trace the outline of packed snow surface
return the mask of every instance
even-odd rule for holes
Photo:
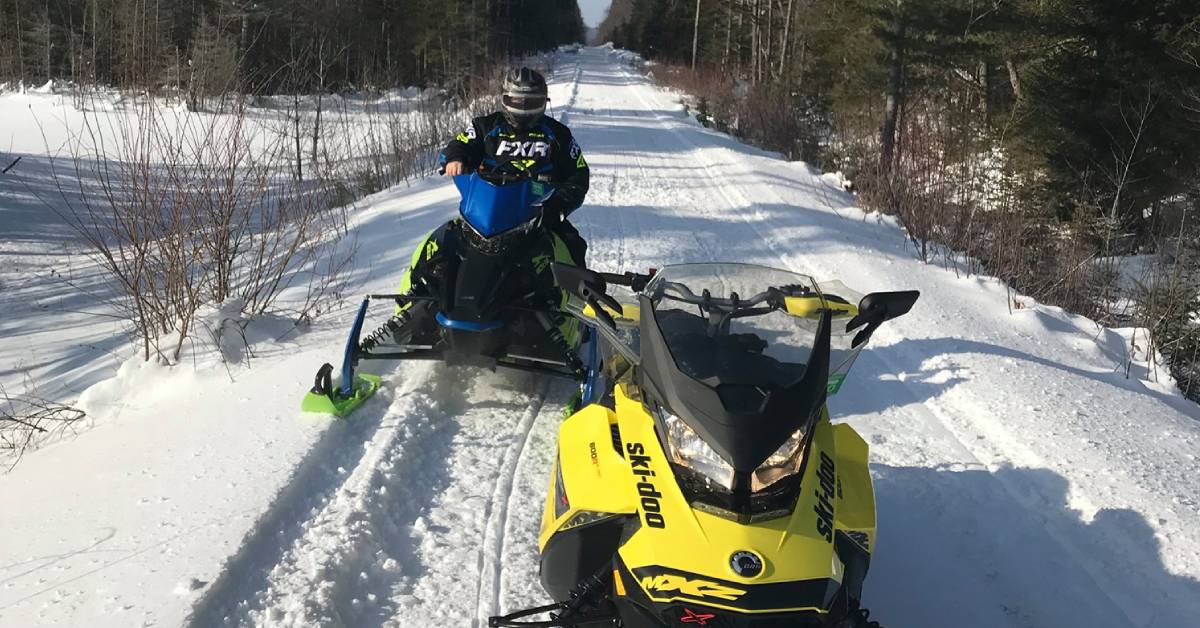
[[[746,146],[694,123],[672,95],[655,87],[618,50],[595,48],[559,57],[551,90],[556,115],[575,130],[594,172],[587,204],[572,218],[590,241],[590,265],[611,272],[696,261],[748,261],[841,281],[857,290],[920,289],[923,297],[911,314],[881,330],[830,407],[836,418],[851,423],[871,443],[880,538],[865,590],[866,603],[886,627],[1176,627],[1197,625],[1200,607],[1200,412],[1167,384],[1148,383],[1138,365],[1127,368],[1129,335],[1033,302],[1013,310],[1003,284],[918,263],[893,221],[857,210],[836,179]],[[414,363],[386,368],[384,390],[347,421],[299,414],[298,403],[319,363],[338,358],[354,303],[350,301],[303,334],[266,322],[241,360],[198,355],[193,369],[127,362],[117,371],[105,352],[81,350],[43,368],[52,377],[81,372],[113,374],[79,401],[95,420],[90,430],[29,455],[0,481],[0,626],[484,626],[488,614],[546,602],[537,580],[535,538],[556,429],[569,388],[537,378]],[[354,282],[363,291],[392,289],[417,239],[455,211],[456,195],[447,181],[433,180],[370,197],[354,217],[360,250]],[[55,301],[0,322],[3,369],[19,368],[26,324],[62,342],[65,335],[108,342],[115,323],[68,312]],[[26,233],[20,246],[37,248],[37,233]]]

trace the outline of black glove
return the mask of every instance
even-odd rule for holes
[[[559,199],[557,195],[552,195],[543,202],[541,224],[544,229],[552,230],[558,227],[562,222],[564,218],[563,204]]]

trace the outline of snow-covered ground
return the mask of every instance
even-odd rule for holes
[[[392,133],[426,131],[429,108],[440,106],[441,96],[434,90],[395,90],[373,97],[322,96],[319,126],[315,96],[295,100],[285,96],[258,99],[237,116],[231,103],[211,103],[213,111],[190,112],[178,101],[126,96],[114,91],[74,92],[53,90],[50,85],[22,92],[0,92],[0,170],[12,167],[0,177],[0,307],[5,313],[0,330],[0,390],[70,401],[91,385],[115,375],[122,362],[132,353],[128,340],[129,328],[113,315],[111,303],[115,296],[62,216],[87,215],[90,203],[105,211],[99,177],[119,179],[125,172],[104,164],[146,154],[150,163],[159,163],[169,151],[177,162],[200,156],[220,159],[236,137],[243,142],[235,152],[249,156],[241,165],[244,172],[251,161],[289,174],[293,171],[297,115],[302,136],[303,166],[309,177],[320,167],[324,176],[352,180],[367,154],[391,151]],[[309,141],[315,125],[320,130],[319,165],[312,162]]]
[[[613,271],[691,261],[723,260],[762,263],[843,282],[859,291],[917,288],[924,295],[912,313],[878,333],[830,408],[871,443],[879,513],[879,542],[864,595],[884,626],[1174,627],[1196,625],[1200,607],[1200,410],[1168,386],[1125,377],[1125,336],[1037,303],[1010,312],[1004,286],[917,263],[892,221],[860,212],[832,178],[774,157],[695,124],[671,95],[655,87],[607,48],[561,57],[551,89],[557,115],[575,130],[594,172],[587,204],[572,218],[591,243],[590,264]],[[267,625],[377,626],[479,625],[487,614],[545,601],[537,581],[535,538],[555,431],[568,390],[536,378],[412,364],[386,369],[384,390],[348,421],[299,414],[297,405],[317,365],[338,356],[354,302],[300,334],[266,323],[253,334],[253,356],[229,363],[197,354],[194,368],[127,363],[80,402],[95,418],[94,428],[32,454],[0,480],[0,626]],[[353,282],[363,291],[389,289],[420,235],[454,213],[456,195],[446,181],[432,180],[370,197],[354,218],[360,251]],[[22,336],[29,326],[109,343],[115,323],[80,314],[25,308],[0,321],[1,370],[27,359],[37,339]],[[0,245],[52,251],[55,226],[48,219],[17,236],[4,232]],[[118,363],[83,350],[43,366],[66,377]],[[22,290],[39,290],[43,282],[26,277]]]

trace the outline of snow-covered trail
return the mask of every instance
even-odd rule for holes
[[[1195,625],[1200,606],[1200,411],[1170,390],[1116,373],[1124,351],[1120,337],[1089,322],[1037,304],[1010,312],[1004,287],[994,280],[967,278],[915,261],[895,223],[857,210],[835,180],[698,126],[676,101],[608,48],[558,56],[552,91],[555,113],[574,129],[594,173],[588,201],[572,219],[589,240],[589,265],[615,271],[693,261],[750,261],[843,281],[858,291],[918,288],[924,293],[913,313],[880,332],[831,406],[835,418],[851,422],[871,444],[881,532],[865,595],[874,615],[890,627],[1170,627]],[[271,351],[269,369],[218,382],[225,398],[247,397],[255,421],[227,421],[233,401],[162,393],[188,421],[171,423],[150,399],[125,410],[123,422],[39,453],[0,483],[31,516],[50,522],[51,532],[0,511],[0,524],[29,543],[29,554],[0,559],[0,624],[241,626],[482,626],[485,615],[545,601],[537,579],[536,535],[558,424],[569,386],[530,377],[410,363],[385,370],[386,388],[349,420],[325,425],[294,415],[294,403],[316,364],[339,354],[342,325],[328,325]],[[141,466],[126,465],[123,488],[138,472],[156,477],[155,493],[186,511],[190,492],[204,496],[189,527],[156,531],[162,507],[78,502],[61,514],[44,479],[64,458],[111,459],[126,431],[150,428],[165,458],[193,457],[206,473],[148,456]],[[393,286],[417,237],[453,211],[454,193],[444,181],[383,194],[359,215],[361,284],[370,291]],[[73,488],[80,495],[101,494],[111,480],[80,475]],[[93,542],[114,553],[110,562],[85,562]],[[216,425],[223,430],[219,446],[194,444]],[[68,518],[90,522],[74,531],[61,523]],[[85,548],[59,557],[57,547]]]
[[[371,428],[360,457],[335,471],[336,480],[321,491],[320,484],[307,487],[306,496],[321,495],[289,530],[262,529],[263,538],[228,564],[220,579],[197,606],[190,623],[194,626],[261,625],[412,626],[432,622],[458,624],[495,609],[501,594],[500,563],[513,522],[528,520],[514,511],[528,502],[515,480],[528,451],[552,451],[552,430],[563,409],[545,403],[550,392],[563,396],[561,388],[526,375],[482,374],[451,368],[425,366],[401,369],[395,376],[403,383],[384,414],[361,418]]]

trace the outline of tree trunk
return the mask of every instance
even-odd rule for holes
[[[238,52],[239,54],[239,59],[243,59],[247,54],[247,50],[249,43],[249,36],[248,11],[245,7],[241,7],[240,17],[239,40]]]
[[[294,130],[295,144],[296,166],[296,177],[298,182],[303,181],[303,169],[302,162],[303,158],[302,145],[302,135],[300,127],[301,117],[301,113],[298,88],[295,88],[297,93],[293,96],[294,102]]]
[[[700,16],[701,0],[696,0],[692,49],[691,67],[694,72],[696,67],[698,43],[698,31]]]
[[[98,17],[97,19],[98,6],[98,2],[93,2],[91,6],[92,10],[92,39],[91,54],[90,79],[92,83],[98,82],[97,77],[98,68],[97,55],[98,45],[97,41],[98,33]]]
[[[982,93],[981,107],[984,124],[986,125],[990,124],[991,112],[990,99],[992,78],[991,75],[991,64],[986,60],[980,62],[979,67],[980,78]]]
[[[323,35],[319,40],[317,54],[317,97],[314,124],[311,140],[311,162],[315,170],[317,166],[322,113],[323,109],[323,96],[328,80],[326,75],[328,59],[325,54],[327,41]]]
[[[898,113],[902,106],[903,94],[903,76],[905,25],[902,13],[902,0],[897,0],[895,4],[892,28],[892,39],[889,43],[888,72],[884,119],[881,138],[880,168],[885,175],[890,175],[895,157],[896,135]]]
[[[24,38],[22,30],[21,6],[21,2],[15,2],[14,6],[16,13],[15,23],[16,27],[16,43],[15,48],[17,56],[19,80],[19,83],[23,83],[27,76],[25,68],[23,51],[24,45]]]
[[[778,74],[779,77],[783,77],[784,75],[788,45],[790,38],[790,27],[792,19],[794,4],[794,0],[788,0],[787,8],[783,32],[780,45],[780,56]]]
[[[46,11],[45,20],[45,45],[46,77],[47,81],[53,78],[52,71],[52,64],[51,55],[53,43],[53,24],[51,16],[49,0],[45,4]]]
[[[722,68],[728,67],[733,19],[733,1],[729,0],[727,4],[727,20],[725,36],[725,41],[721,64]]]
[[[1013,90],[1014,96],[1018,102],[1024,101],[1024,96],[1019,71],[1014,61],[1011,59],[1006,59],[1005,64],[1008,71],[1010,83]]]
[[[746,21],[744,13],[746,0],[738,0],[739,4],[738,18],[737,21],[738,23],[737,28],[739,35],[737,42],[736,54],[737,62],[737,67],[740,72],[743,60],[742,47],[746,37],[745,28]]]
[[[775,0],[767,0],[767,23],[766,34],[764,40],[764,62],[765,60],[764,78],[770,79],[773,53],[774,11]]]

